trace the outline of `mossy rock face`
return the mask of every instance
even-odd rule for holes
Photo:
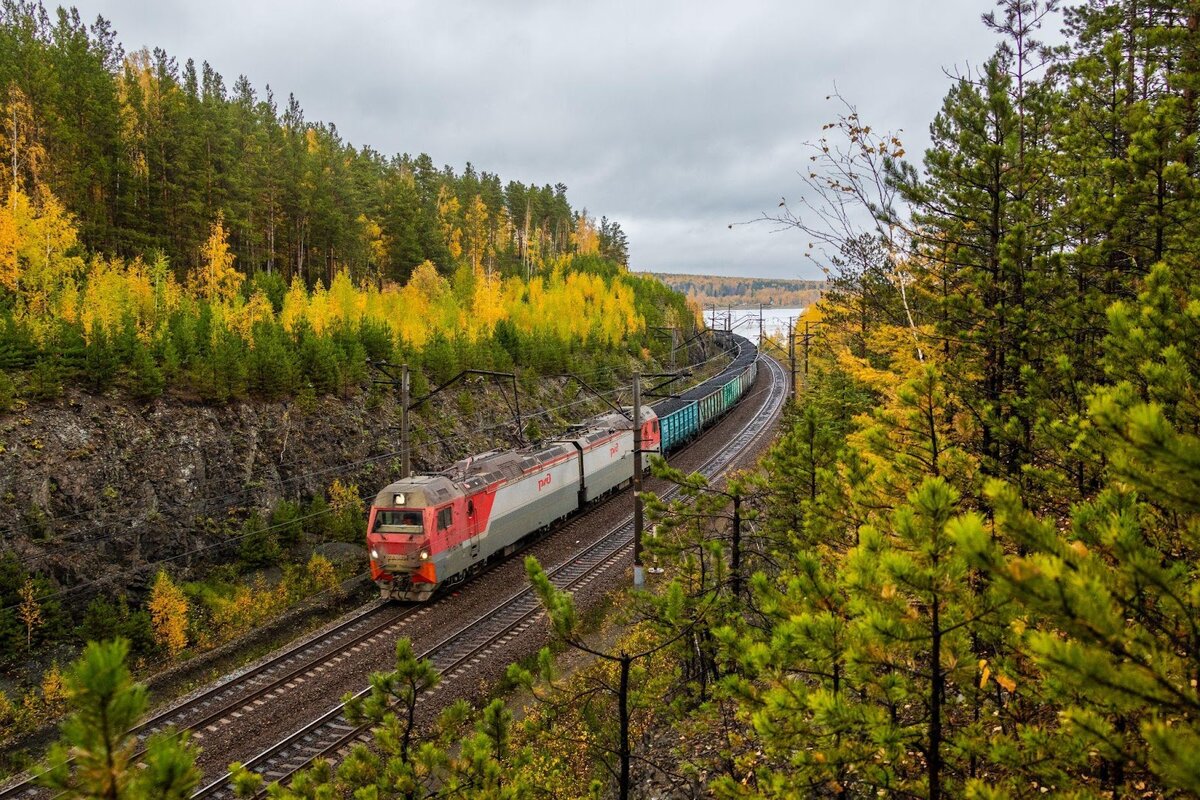
[[[0,429],[20,432],[6,439],[0,457],[0,529],[8,530],[7,542],[30,557],[46,561],[59,585],[99,579],[112,586],[141,586],[159,561],[209,546],[185,565],[197,578],[238,554],[215,547],[256,511],[266,521],[283,500],[299,501],[303,509],[337,477],[367,499],[399,473],[400,419],[398,397],[393,391],[358,390],[343,398],[304,392],[288,400],[253,399],[222,404],[202,404],[168,393],[147,401],[118,388],[99,395],[71,387],[62,397],[41,402],[21,401],[22,408],[0,416]],[[435,471],[476,452],[514,445],[517,440],[510,385],[480,379],[437,395],[412,415],[412,466],[415,471]],[[578,403],[587,397],[568,381],[531,379],[521,395],[522,432],[527,440],[549,437],[572,422],[605,409],[603,403]],[[307,542],[328,541],[331,537],[305,525]],[[346,533],[340,537],[348,548],[357,546]],[[550,409],[538,418],[531,414],[537,409]]]

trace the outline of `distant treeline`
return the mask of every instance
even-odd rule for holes
[[[648,274],[700,305],[715,303],[720,305],[751,306],[762,304],[767,306],[784,307],[806,306],[816,301],[827,284],[822,280],[803,280],[655,273]]]
[[[466,165],[461,171],[437,166],[429,155],[387,154],[345,141],[334,124],[307,120],[295,96],[277,99],[269,86],[260,94],[243,74],[230,86],[210,64],[178,61],[161,48],[125,53],[111,24],[101,17],[88,26],[74,8],[50,13],[39,3],[0,0],[0,126],[7,144],[0,148],[0,184],[47,188],[76,216],[81,243],[89,250],[127,258],[163,253],[180,279],[199,266],[212,223],[220,216],[239,269],[249,275],[261,270],[329,285],[339,268],[348,270],[354,280],[405,282],[416,267],[428,259],[448,275],[457,259],[507,274],[533,272],[556,256],[590,250],[625,264],[627,241],[618,224],[572,209],[563,184],[529,185]]]

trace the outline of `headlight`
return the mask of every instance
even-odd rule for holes
[[[378,560],[379,558],[379,554],[377,550],[373,548],[370,552],[370,555],[373,560]]]
[[[395,506],[400,507],[404,507],[406,500],[406,495],[403,493],[395,493],[393,497],[393,501]]]
[[[419,558],[422,560],[426,560],[430,557],[428,551],[422,550],[419,554]]]

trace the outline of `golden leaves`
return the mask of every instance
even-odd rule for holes
[[[363,509],[363,504],[356,484],[343,484],[339,479],[335,479],[328,489],[330,505],[333,511],[340,512],[348,509],[360,513]]]
[[[42,676],[41,684],[42,700],[53,714],[62,708],[68,698],[68,692],[62,672],[56,661]]]
[[[438,222],[451,259],[456,262],[462,253],[462,230],[457,224],[460,208],[459,200],[450,191],[446,186],[442,186],[439,190],[437,201]]]
[[[27,650],[31,645],[31,639],[33,630],[41,625],[44,621],[40,602],[37,600],[34,583],[32,577],[27,577],[24,583],[18,591],[21,601],[18,607],[18,616],[26,628],[27,638]]]
[[[987,659],[980,659],[978,663],[978,668],[980,676],[978,685],[980,689],[986,688],[989,678],[994,677]],[[1011,693],[1015,691],[1017,685],[1015,680],[1001,673],[994,673],[995,683],[1008,692]]]
[[[153,587],[148,607],[150,611],[155,641],[161,646],[165,647],[172,658],[178,655],[188,644],[187,634],[189,603],[183,592],[170,578],[165,571],[160,571]]]
[[[464,218],[463,238],[468,260],[475,274],[479,275],[490,254],[490,248],[488,244],[488,231],[487,227],[488,211],[487,207],[480,195],[476,195],[468,205]],[[486,273],[491,276],[490,267]]]
[[[245,277],[233,267],[236,256],[230,251],[222,213],[218,212],[217,216],[210,228],[209,238],[201,248],[202,267],[191,275],[191,287],[198,296],[211,300],[231,301],[237,294]]]
[[[0,205],[0,285],[10,290],[17,290],[18,280],[21,274],[17,258],[18,246],[18,231],[15,217],[8,203]]]
[[[270,321],[274,319],[274,312],[270,300],[260,291],[255,291],[248,301],[233,308],[227,318],[227,322],[232,330],[248,341],[252,341],[252,333],[255,325],[260,322]]]
[[[17,187],[12,190],[0,215],[0,284],[15,290],[19,285],[36,305],[44,304],[81,269],[82,261],[77,257],[68,255],[78,244],[74,219],[54,194],[44,187],[39,187],[37,203]]]
[[[312,592],[331,592],[336,593],[340,591],[340,584],[332,564],[326,557],[314,552],[305,566],[306,579]]]

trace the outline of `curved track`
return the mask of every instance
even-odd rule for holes
[[[488,655],[491,649],[526,631],[543,613],[533,589],[527,587],[514,593],[506,600],[417,656],[430,659],[444,678],[452,677]],[[334,758],[356,741],[367,736],[370,725],[352,725],[339,703],[319,717],[247,761],[243,765],[268,780],[285,782],[317,758]],[[633,543],[633,520],[631,516],[571,561],[548,573],[553,584],[563,590],[575,591],[610,570],[625,568]],[[759,361],[770,371],[770,384],[767,396],[758,412],[726,443],[696,471],[714,478],[733,465],[770,426],[782,410],[787,391],[786,374],[774,359],[766,358]],[[230,798],[234,797],[227,774],[196,791],[192,798]],[[664,499],[669,499],[677,490],[664,493]],[[365,696],[370,688],[359,691],[358,696]]]
[[[382,637],[395,638],[410,622],[449,600],[445,594],[419,606],[407,607],[375,602],[346,619],[192,697],[150,717],[131,731],[140,741],[171,725],[177,730],[213,730],[240,717],[242,711],[271,702],[292,687],[319,678],[326,667]],[[506,641],[527,628],[541,612],[533,593],[527,589],[515,593],[496,607],[421,655],[430,658],[447,677],[482,657],[492,646]],[[270,780],[284,778],[316,757],[339,750],[364,733],[341,718],[341,704],[249,761],[245,764],[264,774]],[[577,557],[551,573],[551,579],[562,588],[577,589],[613,567],[632,546],[632,517],[628,518]],[[751,421],[700,468],[707,474],[716,474],[727,467],[777,417],[787,392],[783,369],[771,358],[759,360],[772,371],[768,396]],[[36,797],[41,791],[30,777],[0,789],[0,800]],[[198,797],[229,795],[226,776],[200,790]],[[575,517],[575,522],[587,517],[587,513]]]

